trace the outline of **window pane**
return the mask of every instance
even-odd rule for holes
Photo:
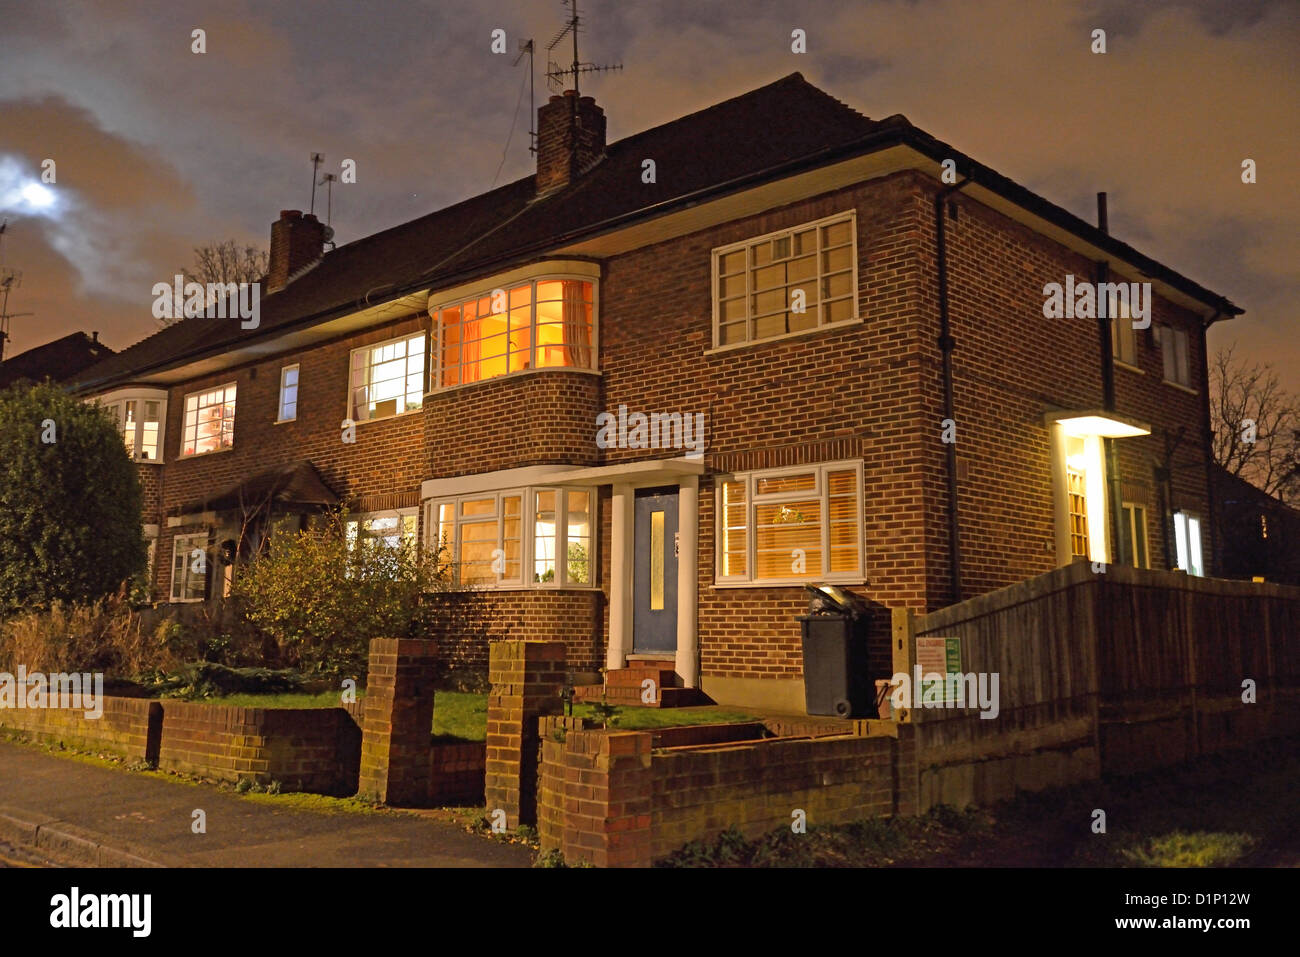
[[[803,501],[781,504],[757,504],[754,510],[756,522],[756,575],[760,578],[785,578],[814,577],[822,574],[821,502],[811,499]]]
[[[789,491],[798,491],[813,490],[816,486],[816,473],[810,473],[793,474],[774,477],[759,477],[756,482],[756,495],[763,495]]]
[[[551,490],[535,492],[534,531],[534,562],[533,581],[539,583],[549,583],[555,581],[556,567],[555,568],[557,528],[556,503],[557,492]]]
[[[568,584],[592,584],[591,529],[592,520],[591,509],[592,496],[590,490],[566,490],[566,528],[567,534],[566,557],[566,575]]]
[[[744,576],[747,570],[748,548],[747,520],[744,481],[724,481],[722,487],[722,576]]]

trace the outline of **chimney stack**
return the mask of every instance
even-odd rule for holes
[[[554,95],[538,110],[536,187],[539,194],[568,185],[592,167],[603,156],[606,143],[606,120],[604,112],[590,96],[578,96],[574,90],[568,90],[562,95]]]
[[[325,228],[313,214],[304,214],[298,210],[281,210],[279,219],[272,224],[270,249],[265,294],[273,293],[285,287],[293,276],[305,267],[321,258],[325,240]]]

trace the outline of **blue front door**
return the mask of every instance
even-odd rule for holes
[[[635,504],[633,653],[675,653],[677,645],[678,512],[678,490],[638,492]]]

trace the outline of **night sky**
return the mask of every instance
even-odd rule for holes
[[[13,319],[8,356],[76,330],[93,331],[118,350],[157,330],[151,288],[191,262],[193,245],[233,238],[265,247],[279,209],[308,208],[313,150],[325,154],[324,173],[355,159],[357,184],[334,187],[333,222],[340,245],[486,190],[498,185],[529,174],[526,62],[512,67],[518,39],[537,39],[537,102],[547,96],[545,45],[564,23],[560,0],[371,0],[102,2],[0,1],[0,217],[10,220],[0,256],[24,275],[8,309],[37,315]],[[1089,221],[1095,221],[1095,193],[1108,191],[1112,234],[1247,309],[1245,317],[1214,327],[1212,348],[1237,340],[1239,353],[1275,364],[1293,391],[1300,391],[1300,338],[1296,335],[1300,205],[1296,163],[1300,109],[1300,4],[1293,2],[1032,2],[953,0],[830,3],[816,0],[588,0],[581,58],[623,64],[624,71],[584,78],[583,88],[607,110],[610,142],[795,72],[872,118],[901,113],[923,129]],[[32,188],[47,157],[58,164],[50,194]],[[506,30],[509,53],[491,53],[491,31]],[[1107,31],[1107,54],[1089,52],[1094,28]],[[1240,182],[1245,157],[1257,161],[1258,183]],[[791,53],[791,30],[807,33],[807,53]],[[206,30],[206,54],[190,52],[195,28]]]

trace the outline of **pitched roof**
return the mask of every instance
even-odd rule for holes
[[[82,332],[75,332],[59,339],[27,350],[0,363],[0,388],[22,379],[41,382],[47,378],[60,383],[70,380],[87,368],[114,354],[113,350]]]
[[[604,157],[572,184],[538,198],[534,175],[337,248],[280,291],[262,298],[257,331],[242,331],[238,321],[190,317],[147,338],[79,375],[76,388],[90,392],[150,371],[320,322],[419,290],[456,284],[498,267],[523,261],[580,236],[803,169],[906,141],[928,155],[958,156],[960,168],[976,170],[1040,214],[1202,299],[1223,304],[1232,315],[1241,310],[1102,232],[932,138],[899,114],[873,121],[793,73],[765,86],[608,145]],[[642,162],[648,158],[656,161],[656,182],[642,183]]]
[[[209,497],[192,501],[171,509],[171,513],[176,515],[209,511],[237,511],[252,513],[268,506],[287,506],[310,507],[337,505],[340,500],[325,483],[314,465],[308,460],[300,460],[290,464],[258,473]]]

